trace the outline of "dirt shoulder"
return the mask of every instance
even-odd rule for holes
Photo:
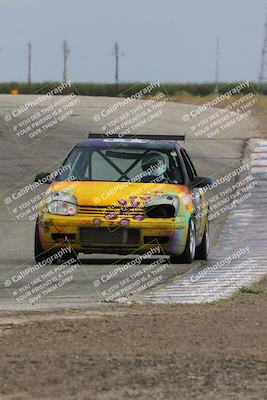
[[[218,304],[200,305],[151,306],[111,307],[100,310],[76,311],[67,310],[63,313],[53,314],[34,314],[8,315],[0,317],[0,340],[1,344],[0,363],[0,399],[165,399],[262,399],[267,397],[267,334],[267,312],[266,308],[267,292],[267,279],[254,287],[251,293],[242,293],[235,298]]]

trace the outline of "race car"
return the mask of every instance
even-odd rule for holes
[[[130,255],[141,254],[158,245],[162,254],[169,255],[172,263],[191,263],[195,258],[204,260],[208,257],[209,245],[208,203],[201,188],[212,183],[210,178],[199,177],[185,149],[177,142],[185,138],[181,135],[140,135],[136,138],[118,137],[107,138],[100,134],[90,134],[88,139],[76,145],[69,153],[56,176],[48,172],[38,173],[35,178],[36,182],[51,182],[41,202],[36,223],[35,236],[35,262],[40,262],[60,248],[71,246],[71,255],[99,253]]]

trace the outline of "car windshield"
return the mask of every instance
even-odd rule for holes
[[[178,154],[174,151],[163,151],[155,149],[122,148],[116,147],[115,149],[79,148],[73,149],[63,164],[65,166],[64,170],[55,180],[102,181],[119,182],[117,181],[156,183],[184,183],[182,171],[179,162]]]

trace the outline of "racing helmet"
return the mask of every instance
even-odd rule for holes
[[[146,172],[146,175],[156,176],[160,176],[166,172],[167,167],[164,159],[162,155],[158,153],[154,152],[152,152],[147,154],[143,157],[141,162],[143,171]]]

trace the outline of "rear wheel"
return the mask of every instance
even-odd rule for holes
[[[206,260],[208,259],[209,247],[210,242],[209,233],[209,225],[207,220],[205,229],[202,240],[200,244],[196,249],[196,259],[202,260]]]
[[[171,263],[184,263],[189,264],[193,261],[195,257],[196,245],[196,237],[195,224],[193,219],[191,219],[189,225],[188,234],[185,249],[183,254],[179,256],[175,256],[171,255],[170,258]]]

